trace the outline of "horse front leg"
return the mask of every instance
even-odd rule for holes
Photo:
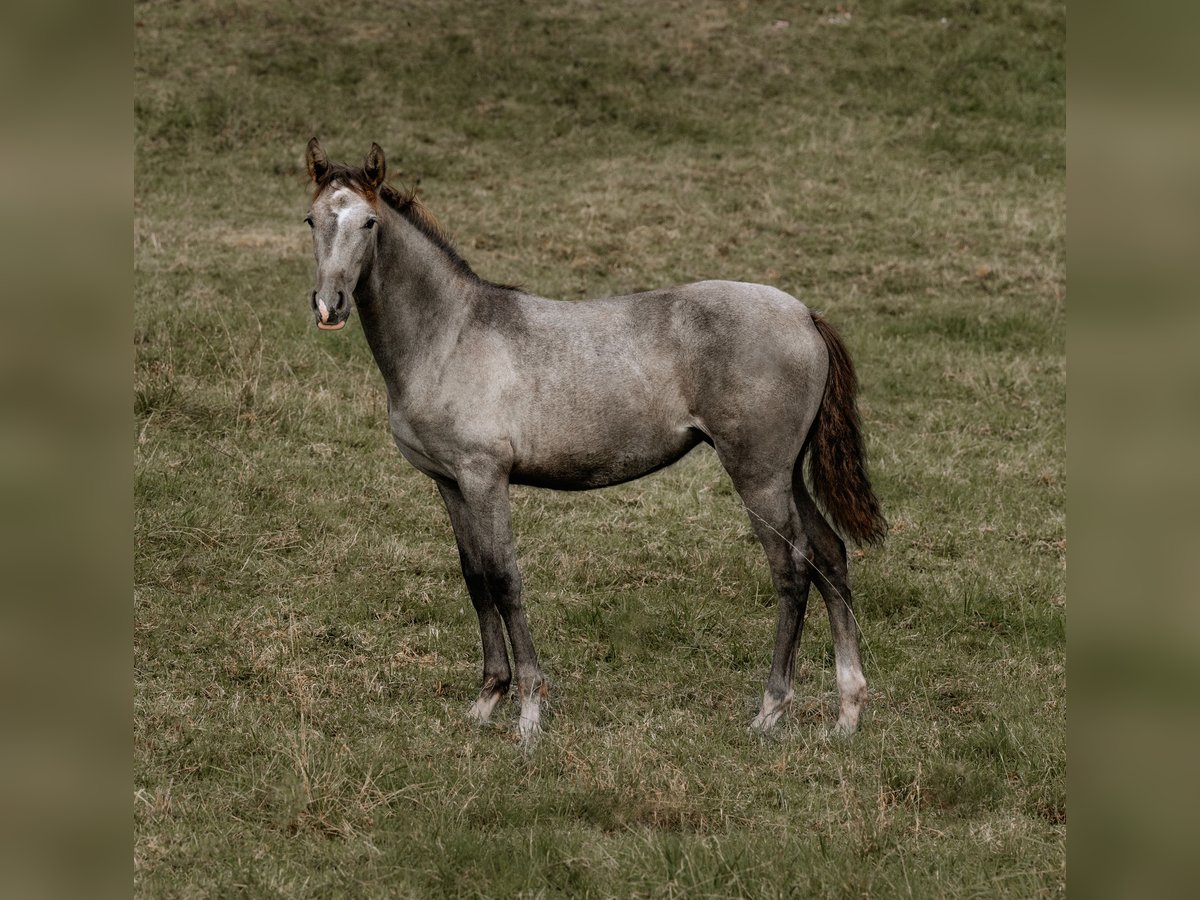
[[[472,603],[479,621],[483,658],[482,688],[479,695],[468,711],[468,717],[480,724],[487,722],[498,704],[507,694],[511,681],[511,670],[504,635],[502,617],[487,587],[485,575],[471,549],[471,534],[466,503],[457,486],[439,483],[439,490],[450,517],[457,543],[462,571]]]
[[[485,473],[460,473],[459,489],[464,500],[464,528],[468,556],[481,574],[486,592],[507,629],[515,666],[520,707],[519,730],[523,743],[530,744],[540,732],[540,701],[546,696],[547,688],[525,615],[522,597],[522,583],[512,531],[507,478]]]

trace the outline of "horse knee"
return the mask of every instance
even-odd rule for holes
[[[489,591],[494,602],[503,610],[513,610],[521,607],[522,580],[519,571],[516,567],[501,566],[494,569],[490,572],[487,581]]]

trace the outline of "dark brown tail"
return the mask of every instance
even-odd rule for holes
[[[807,446],[810,458],[810,474],[814,493],[842,534],[860,544],[879,544],[887,534],[887,524],[867,476],[864,449],[856,400],[858,389],[857,377],[847,349],[835,329],[818,314],[812,313],[813,322],[828,348],[829,372],[824,395]]]

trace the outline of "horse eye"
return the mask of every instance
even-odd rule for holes
[[[378,220],[374,218],[369,218],[366,222],[363,227],[368,230],[373,228]]]
[[[313,219],[311,215],[308,215],[302,220],[311,227],[314,227],[314,223]]]

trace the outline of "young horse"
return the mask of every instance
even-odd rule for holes
[[[764,285],[714,281],[579,303],[554,301],[480,279],[459,256],[420,201],[385,184],[385,154],[374,143],[361,169],[331,163],[315,138],[307,146],[307,168],[316,188],[307,221],[313,230],[317,275],[311,301],[318,328],[343,328],[354,299],[366,338],[386,384],[390,430],[403,457],[436,482],[453,526],[466,585],[479,619],[483,653],[483,689],[468,714],[486,722],[513,678],[503,631],[511,642],[520,706],[519,733],[528,742],[539,730],[539,704],[547,689],[525,616],[510,517],[510,483],[570,490],[597,488],[638,478],[676,461],[702,441],[712,445],[738,492],[766,553],[780,602],[773,659],[755,729],[771,729],[791,699],[795,655],[812,578],[825,599],[832,629],[840,703],[839,731],[854,733],[866,695],[843,542],[818,510],[802,478],[802,459],[810,456],[813,491],[842,533],[860,542],[881,542],[887,527],[866,475],[856,404],[857,381],[847,351],[833,328],[792,296]]]

